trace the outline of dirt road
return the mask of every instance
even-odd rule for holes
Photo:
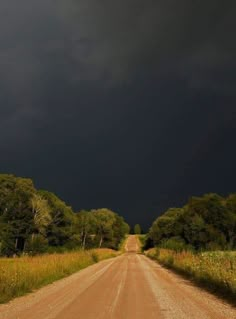
[[[193,286],[187,281],[158,265],[144,256],[137,253],[139,246],[134,236],[130,236],[125,247],[127,253],[119,257],[101,262],[67,278],[43,288],[36,292],[27,296],[19,298],[5,305],[0,305],[0,319],[117,319],[207,319],[236,319],[236,309],[204,291]]]

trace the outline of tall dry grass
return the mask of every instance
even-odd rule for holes
[[[195,254],[191,252],[176,252],[172,250],[162,249],[152,249],[146,252],[147,256],[157,260],[162,264],[176,270],[189,276],[198,282],[213,290],[223,293],[234,298],[236,297],[236,252],[207,252]]]
[[[31,257],[27,256],[19,258],[0,258],[0,303],[6,302],[13,298],[17,297],[50,283],[67,276],[99,261],[105,259],[116,256],[118,253],[110,249],[96,249],[94,250],[73,252],[62,254],[54,254]]]

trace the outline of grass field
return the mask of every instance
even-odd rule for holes
[[[14,298],[22,295],[50,283],[67,276],[101,260],[116,256],[118,252],[108,249],[94,249],[96,250],[72,252],[63,254],[54,254],[31,257],[11,258],[0,258],[0,303],[4,303]]]
[[[165,249],[157,249],[153,248],[146,252],[147,256],[158,261],[162,264],[188,276],[197,282],[202,284],[211,290],[219,293],[223,293],[227,297],[235,300],[236,294],[236,252],[207,252],[195,254],[188,252],[177,252]]]

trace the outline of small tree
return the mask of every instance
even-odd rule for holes
[[[134,227],[134,234],[141,234],[141,228],[139,224],[136,224]]]

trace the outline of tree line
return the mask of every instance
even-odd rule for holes
[[[201,197],[192,197],[184,207],[180,208],[171,208],[155,220],[149,231],[147,240],[148,246],[161,246],[167,248],[179,250],[183,249],[200,250],[231,250],[236,249],[236,194],[232,194],[227,197],[223,197],[216,194],[207,194]]]
[[[13,256],[11,255],[26,253],[33,254],[47,252],[61,251],[78,248],[85,249],[99,247],[105,247],[118,249],[120,243],[126,234],[129,233],[129,227],[122,217],[110,210],[105,208],[88,211],[84,210],[76,213],[64,202],[53,193],[43,190],[38,190],[34,187],[33,180],[6,174],[0,174],[0,255]]]

